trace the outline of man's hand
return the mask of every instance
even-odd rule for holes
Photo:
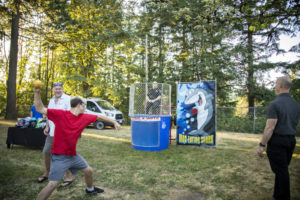
[[[117,122],[114,122],[114,125],[115,129],[119,131],[121,129],[121,125]]]
[[[49,127],[46,126],[44,130],[44,135],[49,136],[49,129],[50,131]]]
[[[260,146],[257,148],[257,154],[261,157],[263,157],[264,147]]]

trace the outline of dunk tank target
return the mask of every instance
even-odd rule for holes
[[[129,115],[131,119],[131,134],[132,147],[138,150],[155,151],[159,151],[168,148],[169,141],[169,137],[171,114],[171,85],[162,83],[152,82],[154,83],[138,83],[131,85],[130,90],[130,96]]]

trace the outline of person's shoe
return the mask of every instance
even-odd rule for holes
[[[86,194],[91,195],[95,195],[99,193],[103,193],[105,191],[102,189],[98,188],[94,186],[94,190],[92,191],[88,191],[86,188]]]
[[[66,180],[62,182],[64,183],[61,184],[62,187],[65,187],[69,185],[74,181],[70,180],[68,181]]]
[[[47,178],[49,177],[42,175],[44,176],[39,177],[37,180],[38,183],[41,183],[49,179]]]

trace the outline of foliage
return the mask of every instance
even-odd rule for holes
[[[291,90],[291,94],[296,101],[299,102],[300,102],[300,79],[294,79],[292,82],[292,86],[290,92]]]
[[[0,83],[0,116],[5,116],[6,108],[5,110],[6,106],[6,84],[5,84],[1,82]]]
[[[236,45],[236,52],[239,59],[237,63],[240,73],[239,80],[243,83],[241,88],[243,94],[247,94],[248,98],[248,106],[251,107],[255,106],[255,100],[261,96],[255,89],[259,82],[259,78],[263,83],[263,78],[262,73],[270,69],[274,69],[277,67],[287,68],[287,63],[276,63],[266,62],[264,61],[274,53],[280,53],[285,52],[279,48],[278,42],[279,35],[284,33],[292,35],[294,34],[293,30],[296,30],[298,25],[298,18],[299,14],[296,1],[279,1],[275,0],[273,1],[228,1],[229,5],[234,8],[234,13],[230,19],[233,25],[233,29],[237,31],[240,35],[238,45]]]
[[[234,132],[251,133],[263,133],[266,121],[266,112],[265,107],[260,107],[252,108],[251,112],[248,112],[248,107],[242,107],[230,108],[218,107],[217,112],[217,130],[220,131],[230,131]]]
[[[265,107],[275,94],[267,88],[268,84],[263,81],[263,73],[271,69],[285,68],[289,74],[299,70],[299,63],[273,63],[265,61],[271,54],[284,52],[278,46],[278,38],[281,33],[293,35],[298,23],[299,16],[296,1],[208,1],[204,0],[198,1],[190,0],[156,1],[147,0],[137,1],[105,0],[101,1],[69,0],[54,1],[50,0],[40,1],[20,1],[21,5],[20,30],[17,68],[16,85],[16,98],[17,108],[21,113],[21,107],[33,104],[31,82],[35,79],[43,80],[42,100],[46,105],[52,95],[52,83],[59,81],[64,83],[65,92],[70,95],[80,95],[84,97],[100,97],[110,101],[127,116],[129,101],[129,88],[131,84],[146,81],[145,66],[149,68],[148,82],[157,81],[173,85],[172,98],[172,105],[176,106],[176,82],[194,82],[202,80],[216,80],[218,106],[236,106],[235,96],[248,96],[248,105],[253,106],[261,105]],[[7,84],[8,70],[7,41],[11,40],[10,36],[11,14],[14,10],[13,1],[6,1],[0,5],[1,22],[0,35],[1,41],[0,68],[1,84]],[[0,105],[6,107],[7,91],[0,98]],[[293,87],[292,94],[298,99],[297,81]],[[148,59],[146,62],[146,34],[148,38]],[[290,50],[298,53],[299,49],[295,46]],[[0,115],[4,115],[5,111],[0,109]],[[7,90],[7,85],[0,86]]]

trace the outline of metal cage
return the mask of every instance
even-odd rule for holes
[[[129,116],[144,115],[148,116],[149,115],[171,115],[171,85],[163,83],[158,83],[154,82],[152,83],[138,83],[130,85],[130,91],[129,112]],[[159,97],[160,94],[160,99]]]

